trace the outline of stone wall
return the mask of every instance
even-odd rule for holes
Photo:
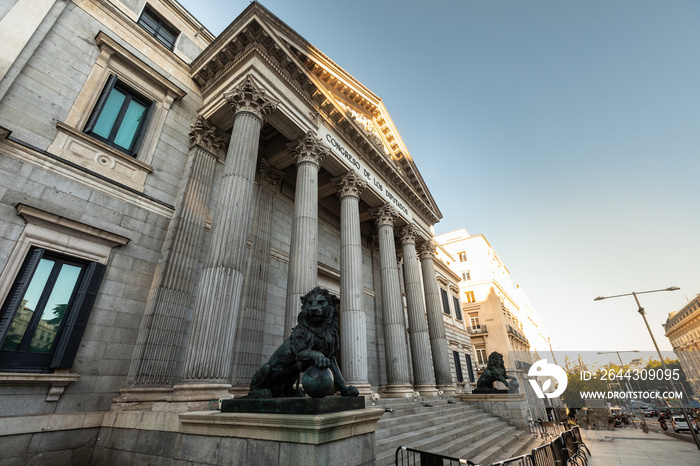
[[[353,465],[374,464],[374,433],[357,436],[331,443],[325,448],[304,444],[239,438],[192,435],[180,433],[129,429],[103,428],[100,433],[94,453],[93,464],[105,465],[148,464],[155,466],[206,465],[212,464],[238,466],[238,465],[257,466],[283,464],[310,465],[314,464]]]

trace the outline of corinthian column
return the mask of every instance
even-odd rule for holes
[[[368,377],[366,315],[364,309],[363,274],[359,206],[359,197],[366,184],[353,170],[345,175],[333,180],[340,198],[341,208],[340,294],[341,298],[340,321],[341,366],[347,384],[355,385],[362,395],[372,394]]]
[[[443,391],[447,394],[453,394],[455,389],[450,365],[447,341],[442,312],[442,304],[434,266],[435,246],[432,241],[425,241],[419,249],[422,269],[424,290],[427,313],[428,327],[432,352],[433,364],[438,389]]]
[[[252,230],[252,241],[244,288],[242,309],[238,319],[234,357],[233,390],[235,394],[246,395],[252,377],[261,364],[264,331],[266,298],[271,248],[273,206],[275,194],[275,188],[283,178],[284,173],[271,166],[267,160],[262,159],[259,168],[260,180],[255,210],[255,218]]]
[[[387,373],[386,395],[392,396],[407,397],[413,393],[410,381],[408,362],[408,351],[405,338],[406,332],[403,310],[402,298],[400,288],[394,237],[394,223],[399,214],[388,203],[373,210],[373,215],[377,224],[380,260],[380,271],[384,328],[385,350]]]
[[[413,366],[415,389],[425,396],[437,396],[431,358],[431,351],[423,292],[420,282],[420,269],[415,245],[416,231],[414,225],[408,225],[399,231],[399,237],[401,241],[404,264],[404,280],[407,302],[409,326],[409,333]]]
[[[175,368],[182,344],[187,313],[189,307],[206,224],[206,207],[209,201],[218,152],[225,142],[205,119],[200,117],[191,127],[190,138],[190,150],[182,185],[176,204],[176,211],[171,221],[156,275],[156,284],[151,293],[129,372],[128,385],[168,385],[173,383]]]
[[[328,153],[327,147],[323,145],[321,140],[310,131],[296,142],[289,145],[291,153],[295,160],[297,171],[294,206],[294,213],[290,246],[287,291],[285,327],[285,336],[290,335],[292,329],[296,324],[301,305],[300,297],[306,294],[317,285],[318,241],[318,174],[321,162]]]
[[[230,384],[235,332],[247,257],[247,237],[250,226],[250,204],[253,198],[254,180],[260,133],[264,115],[271,113],[276,107],[277,101],[265,95],[265,91],[258,89],[248,75],[245,81],[224,96],[234,112],[231,142],[228,149],[221,186],[220,195],[213,218],[210,244],[204,260],[185,357],[181,389],[198,389],[191,384],[210,384],[209,395],[216,389],[226,389]]]

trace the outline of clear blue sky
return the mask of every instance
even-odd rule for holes
[[[471,234],[484,234],[527,294],[548,328],[555,350],[648,350],[654,348],[632,297],[593,303],[593,297],[677,286],[682,290],[641,296],[651,326],[662,349],[671,349],[661,327],[669,311],[677,310],[700,291],[700,55],[700,2],[631,0],[599,1],[405,1],[357,0],[353,2],[267,0],[261,3],[379,96],[385,104],[445,217],[435,228],[438,234],[465,227]],[[248,1],[180,0],[181,4],[217,35],[248,5]]]

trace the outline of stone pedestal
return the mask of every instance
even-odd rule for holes
[[[241,451],[250,451],[252,447],[263,455],[271,455],[264,461],[259,461],[255,464],[326,464],[354,466],[359,465],[373,465],[375,458],[375,433],[378,421],[385,410],[377,408],[362,409],[315,415],[244,413],[200,412],[187,413],[179,415],[183,433],[216,437],[236,437],[244,441]]]
[[[529,409],[525,394],[517,393],[513,394],[505,393],[495,393],[491,394],[467,394],[458,396],[461,400],[474,405],[480,408],[518,428],[524,429],[528,427]]]
[[[111,411],[104,414],[99,437],[93,455],[93,462],[107,466],[129,464],[176,464],[185,463],[197,465],[224,464],[259,465],[327,465],[354,466],[375,465],[375,433],[378,421],[385,410],[378,408],[367,408],[333,413],[312,415],[244,413],[222,413],[216,410],[181,413],[144,411]]]

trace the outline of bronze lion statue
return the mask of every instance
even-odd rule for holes
[[[343,396],[359,396],[357,387],[346,385],[334,355],[339,349],[339,313],[338,309],[339,299],[327,290],[320,287],[316,287],[301,298],[302,307],[295,326],[290,337],[276,350],[267,363],[263,364],[252,378],[248,395],[243,398],[259,399],[285,397],[302,397],[306,394],[299,387],[299,375],[310,367],[329,368],[333,375],[335,386]]]
[[[502,382],[507,387],[509,386],[506,374],[503,355],[497,352],[492,352],[489,356],[487,366],[480,377],[477,382],[477,390],[492,389],[495,381]]]

